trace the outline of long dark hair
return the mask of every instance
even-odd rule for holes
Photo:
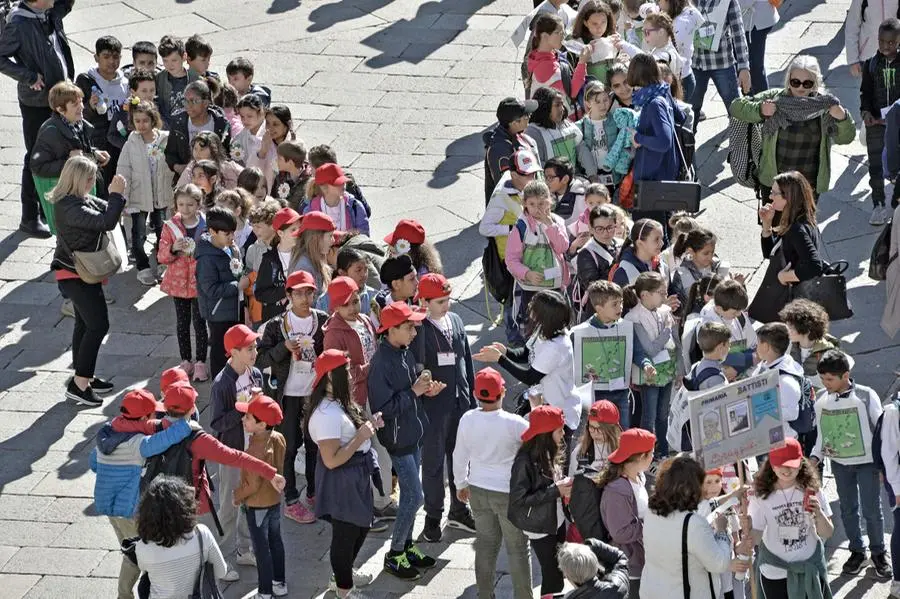
[[[665,461],[659,468],[654,492],[649,498],[648,508],[655,514],[664,517],[678,510],[688,512],[696,510],[699,503],[702,498],[702,488],[705,476],[705,472],[702,466],[690,456],[682,455]]]
[[[652,232],[657,229],[664,232],[662,224],[655,220],[647,218],[643,218],[634,222],[628,237],[625,239],[616,261],[621,261],[625,248],[630,248],[636,253],[635,243],[639,240],[646,240]]]
[[[600,487],[603,487],[620,478],[625,476],[625,466],[628,464],[644,458],[647,453],[637,453],[632,455],[623,462],[618,464],[608,461],[601,471],[595,483]]]
[[[677,258],[681,258],[685,252],[689,249],[696,252],[701,250],[710,243],[715,243],[717,239],[714,233],[708,229],[701,227],[690,230],[688,233],[680,233],[675,240],[672,253]]]
[[[311,416],[325,398],[332,399],[340,404],[342,408],[357,429],[365,424],[366,418],[358,404],[352,398],[352,389],[347,365],[341,365],[322,378],[313,390],[309,398],[306,402],[304,413],[304,434],[309,435],[308,425]],[[327,394],[327,387],[330,379],[331,385],[331,394]]]
[[[639,274],[634,283],[627,285],[623,289],[623,306],[624,310],[629,311],[637,306],[640,302],[641,294],[645,292],[653,292],[660,289],[664,289],[667,283],[665,277],[659,273],[654,271],[650,271]]]
[[[702,277],[701,279],[694,282],[689,289],[687,301],[681,308],[681,315],[680,330],[683,332],[684,325],[687,318],[692,312],[694,305],[698,302],[703,303],[702,300],[705,295],[712,295],[715,289],[723,279],[719,274],[710,274]]]
[[[680,15],[688,6],[692,6],[691,0],[668,0],[669,6],[669,10],[665,12],[673,19]],[[865,2],[868,0],[862,0]]]
[[[536,435],[521,445],[519,452],[526,452],[532,463],[537,464],[541,472],[547,477],[551,479],[555,479],[555,475],[561,471],[564,456],[566,451],[565,448],[555,442],[553,438],[553,431]]]
[[[756,495],[763,499],[765,499],[774,492],[778,478],[768,458],[760,468],[754,479],[753,488]],[[803,457],[796,480],[796,483],[805,490],[819,491],[821,486],[816,468],[812,466],[808,459]]]
[[[539,329],[542,337],[549,340],[565,333],[566,329],[572,318],[571,308],[561,293],[555,290],[543,290],[536,293],[531,300],[528,307],[529,322],[533,331]]]
[[[816,227],[816,208],[812,186],[805,176],[797,171],[788,171],[774,176],[773,183],[778,185],[779,190],[786,200],[786,205],[779,221],[776,233],[783,234],[796,222],[804,220],[812,226]]]
[[[542,13],[533,21],[533,31],[530,49],[532,51],[537,50],[540,43],[541,36],[544,34],[552,34],[560,30],[566,31],[563,21],[559,16],[547,13]]]
[[[152,481],[143,494],[138,507],[137,522],[137,530],[141,540],[147,543],[154,543],[163,547],[171,547],[184,538],[192,531],[196,523],[197,506],[194,489],[179,478],[168,476],[158,476]]]
[[[599,0],[587,0],[582,2],[573,24],[572,31],[572,37],[578,39],[587,44],[592,40],[592,36],[586,25],[586,21],[595,14],[602,14],[606,16],[607,22],[606,30],[602,37],[607,37],[613,35],[616,31],[616,20],[610,8],[606,3]]]
[[[543,87],[536,90],[531,98],[538,102],[538,107],[532,115],[530,122],[544,128],[555,129],[558,125],[551,118],[552,105],[556,99],[560,99],[563,103],[563,121],[567,116],[567,112],[566,105],[563,94],[556,89]]]
[[[443,267],[439,252],[433,244],[426,239],[422,244],[411,244],[410,247],[409,255],[417,272],[424,266],[428,273],[443,274]]]

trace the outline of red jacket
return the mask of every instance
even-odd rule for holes
[[[160,286],[161,291],[173,297],[182,298],[197,298],[196,271],[196,259],[192,256],[185,256],[180,253],[174,255],[171,250],[173,244],[177,238],[171,227],[175,226],[180,232],[182,237],[186,235],[186,229],[182,223],[180,214],[176,213],[171,220],[164,224],[157,254],[158,263],[168,265]],[[194,240],[198,240],[200,235],[206,230],[205,221],[202,215],[198,215],[200,220],[195,233]]]
[[[352,378],[353,388],[353,399],[361,406],[366,407],[368,392],[367,383],[369,364],[366,360],[360,337],[350,324],[335,313],[327,321],[323,327],[325,349],[337,349],[347,352],[350,357],[349,370]],[[360,314],[359,318],[369,330],[372,335],[373,343],[377,345],[377,336],[373,325],[368,316]]]

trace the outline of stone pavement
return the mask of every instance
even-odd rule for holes
[[[475,347],[503,335],[490,323],[499,310],[482,292],[479,261],[484,243],[476,231],[483,208],[481,131],[494,121],[493,112],[500,97],[522,93],[516,79],[521,53],[507,39],[531,3],[526,0],[347,0],[331,2],[319,0],[80,0],[66,22],[79,71],[92,64],[93,39],[112,32],[127,45],[139,39],[157,40],[164,34],[203,33],[214,47],[213,67],[221,72],[229,59],[241,53],[254,59],[258,81],[272,85],[275,101],[290,104],[300,137],[310,145],[330,142],[358,179],[374,207],[373,231],[382,236],[401,217],[419,218],[441,251],[457,302]],[[23,153],[14,82],[0,77],[0,325],[0,595],[4,598],[113,597],[120,558],[110,526],[94,514],[88,456],[100,424],[118,412],[119,393],[99,409],[78,408],[63,400],[63,385],[69,371],[72,320],[59,316],[60,297],[48,267],[54,242],[25,239],[18,233],[20,164]],[[833,326],[857,361],[856,379],[884,393],[894,380],[900,347],[878,329],[884,290],[865,277],[868,255],[877,230],[869,226],[864,147],[857,141],[833,152],[833,191],[823,196],[818,207],[829,259],[850,261],[851,295],[857,317]],[[100,354],[99,374],[112,377],[119,391],[135,384],[158,388],[158,372],[178,362],[171,302],[157,290],[138,285],[131,271],[112,280],[111,332]],[[702,217],[720,236],[719,254],[756,283],[761,263],[752,192],[734,185],[726,168],[725,111],[719,99],[706,103],[707,122],[700,125],[698,163],[706,197]],[[858,84],[845,65],[841,28],[849,1],[787,0],[782,8],[782,22],[770,36],[767,63],[772,83],[778,84],[791,57],[805,51],[818,57],[829,86],[857,116]],[[475,597],[472,537],[447,530],[443,543],[425,546],[439,559],[439,566],[414,585],[380,574],[364,596]],[[322,596],[328,579],[328,526],[320,523],[303,526],[284,521],[292,597]],[[847,543],[837,520],[839,532],[829,544],[837,597],[886,597],[889,588],[868,576],[837,578]],[[378,572],[388,535],[372,535],[363,548],[364,569]],[[241,567],[242,581],[227,588],[226,597],[240,597],[254,589],[254,570]],[[512,596],[504,558],[501,554],[496,597]]]

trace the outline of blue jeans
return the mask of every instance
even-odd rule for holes
[[[256,557],[258,574],[258,592],[262,594],[272,594],[273,581],[285,582],[285,552],[280,530],[281,514],[281,503],[267,508],[257,508],[247,507],[245,512],[254,553]]]
[[[832,469],[837,487],[838,496],[840,501],[840,514],[849,542],[849,550],[863,553],[865,549],[863,542],[860,523],[860,508],[861,504],[872,554],[884,553],[885,549],[883,538],[884,526],[881,499],[881,486],[878,468],[872,463],[850,466],[841,465],[832,460]]]
[[[606,399],[616,405],[619,411],[620,417],[620,425],[623,430],[627,430],[630,426],[631,407],[630,406],[630,390],[627,389],[612,391],[594,391],[594,400],[597,401]]]
[[[391,546],[392,551],[403,551],[407,542],[412,540],[412,534],[416,513],[424,502],[424,496],[420,476],[421,457],[419,448],[415,452],[401,456],[391,455],[392,464],[398,478],[399,494],[399,502],[397,515],[392,535]]]
[[[692,71],[692,73],[685,77],[681,79],[682,88],[683,92],[683,97],[684,101],[689,102],[691,101],[693,92],[696,86],[696,79]],[[696,120],[696,114],[695,117]]]
[[[746,33],[747,40],[749,51],[749,67],[751,78],[751,96],[769,89],[765,69],[765,54],[767,37],[772,28],[770,27],[763,29],[755,29]]]
[[[690,99],[695,117],[694,124],[695,132],[697,127],[698,117],[703,105],[704,97],[710,81],[712,80],[727,109],[733,101],[739,97],[739,93],[736,70],[734,66],[711,70],[705,70],[694,68],[693,73],[696,80],[696,86]]]
[[[643,408],[641,422],[641,428],[655,433],[657,439],[655,453],[657,457],[666,456],[668,452],[668,445],[666,439],[669,409],[671,397],[672,383],[661,387],[653,386],[641,386],[640,391]]]

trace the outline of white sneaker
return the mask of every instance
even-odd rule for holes
[[[247,552],[245,553],[238,553],[235,560],[236,564],[246,566],[256,567],[257,565],[255,555],[251,552]]]
[[[240,580],[240,576],[238,572],[234,569],[228,568],[226,573],[221,579],[222,581],[229,582],[234,582]]]
[[[287,596],[288,592],[287,586],[285,582],[273,582],[273,595],[277,597]]]
[[[354,568],[352,576],[354,588],[369,586],[374,580],[374,575],[356,570]],[[328,590],[338,594],[339,589],[338,589],[334,575],[333,574],[329,581]]]
[[[156,285],[157,281],[156,278],[151,269],[148,268],[138,271],[137,276],[138,281],[144,285],[149,286]]]
[[[887,216],[887,211],[885,207],[880,205],[874,207],[869,220],[869,224],[875,226],[880,226],[885,224]]]

